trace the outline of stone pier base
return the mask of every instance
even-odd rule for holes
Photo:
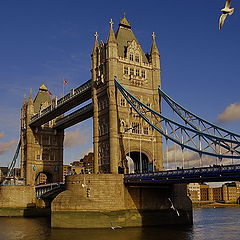
[[[192,224],[192,207],[190,199],[186,196],[186,185],[166,185],[162,186],[126,187],[123,182],[123,175],[115,174],[91,174],[83,175],[72,175],[66,178],[67,190],[61,193],[53,200],[51,208],[51,223],[52,227],[65,228],[106,228],[119,226],[124,227],[149,226],[177,224],[183,224],[188,225]],[[177,211],[170,207],[172,202]]]
[[[0,216],[9,217],[32,217],[45,216],[50,215],[50,209],[45,208],[43,205],[41,200],[37,200],[35,194],[35,187],[33,186],[13,186],[9,185],[11,186],[0,186]]]

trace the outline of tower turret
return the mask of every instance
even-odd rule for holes
[[[100,41],[99,48],[99,60],[96,66],[92,63],[92,79],[97,82],[93,85],[93,92],[94,114],[93,118],[94,126],[94,148],[95,168],[96,172],[105,173],[120,173],[133,171],[138,172],[146,171],[151,168],[158,169],[162,169],[162,143],[161,136],[150,128],[141,118],[138,118],[119,91],[116,90],[114,83],[114,77],[117,76],[119,82],[144,103],[157,111],[160,111],[160,104],[158,93],[158,88],[160,84],[160,70],[159,53],[154,39],[149,57],[146,56],[134,34],[131,26],[125,15],[120,21],[116,33],[114,33],[112,19],[110,22],[110,29],[106,43]],[[94,63],[94,55],[92,55],[92,60]],[[134,169],[129,169],[131,168],[134,164]]]
[[[106,45],[107,53],[107,58],[117,58],[118,56],[117,47],[117,43],[114,31],[113,30],[113,24],[114,24],[112,20],[112,18],[109,23],[110,24],[110,28],[107,41]]]
[[[153,31],[152,36],[152,42],[150,54],[151,64],[152,62],[153,68],[161,69],[160,68],[160,56],[159,51],[157,47],[156,40],[156,35]]]

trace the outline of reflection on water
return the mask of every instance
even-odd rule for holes
[[[49,221],[44,218],[0,218],[0,240],[46,240],[95,240],[93,239],[102,240],[207,240],[224,240],[222,239],[234,240],[239,239],[240,233],[239,225],[240,221],[239,219],[240,209],[198,209],[194,211],[194,226],[190,228],[173,226],[165,227],[137,228],[126,228],[113,230],[111,229],[83,229],[51,229]]]

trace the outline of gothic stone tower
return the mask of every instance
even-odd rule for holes
[[[142,172],[153,169],[158,170],[162,169],[162,140],[161,135],[156,132],[133,111],[119,91],[115,88],[114,81],[115,75],[121,84],[135,96],[156,111],[160,111],[160,101],[158,93],[158,88],[160,85],[160,55],[155,40],[155,34],[153,34],[153,39],[150,54],[145,54],[136,38],[126,17],[120,20],[118,31],[114,33],[112,19],[110,22],[110,29],[107,42],[98,42],[98,34],[95,35],[96,38],[92,53],[92,69],[93,91],[94,115],[93,119],[94,129],[94,145],[95,173],[115,173]]]
[[[41,177],[45,177],[47,182],[61,182],[63,178],[63,142],[64,134],[63,130],[55,130],[52,128],[55,120],[53,120],[39,127],[32,128],[28,127],[31,120],[31,117],[37,113],[42,109],[46,108],[52,101],[49,95],[48,90],[44,84],[39,89],[39,90],[34,100],[32,99],[32,95],[31,91],[28,101],[24,100],[21,111],[21,177],[25,179],[27,185],[34,185],[41,182],[39,178]]]

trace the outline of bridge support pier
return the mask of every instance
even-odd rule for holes
[[[192,225],[192,207],[190,199],[186,196],[186,185],[171,185],[128,187],[123,184],[123,175],[117,174],[92,174],[82,175],[74,175],[66,177],[66,191],[62,192],[53,200],[51,208],[52,212],[51,222],[52,227],[65,228],[108,228],[116,226],[126,227],[147,226],[174,224],[179,224]]]
[[[0,217],[32,217],[49,216],[50,212],[50,209],[45,207],[42,202],[41,200],[36,199],[35,192],[35,188],[32,186],[10,185],[6,186],[0,186]]]

